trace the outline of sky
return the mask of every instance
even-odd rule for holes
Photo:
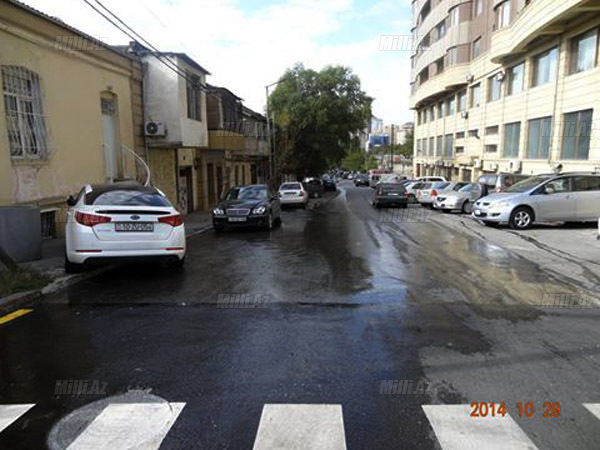
[[[143,37],[160,50],[186,53],[212,74],[207,80],[210,84],[226,87],[244,99],[244,105],[263,113],[265,102],[265,86],[274,82],[290,67],[301,61],[308,68],[319,70],[327,65],[347,65],[360,77],[363,89],[374,98],[373,113],[388,123],[402,123],[413,120],[408,105],[410,86],[410,51],[379,51],[380,35],[410,36],[411,22],[411,0],[132,0],[99,0],[103,4]],[[27,4],[72,26],[111,44],[126,44],[130,39],[80,0],[22,0]]]

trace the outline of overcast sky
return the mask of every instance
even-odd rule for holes
[[[341,64],[349,66],[360,76],[365,91],[375,98],[373,113],[388,123],[401,123],[412,120],[412,114],[408,107],[410,68],[410,53],[406,51],[379,51],[380,35],[410,35],[411,0],[273,0],[100,0],[104,4],[141,35],[162,51],[185,52],[213,74],[207,81],[212,84],[226,87],[244,99],[246,105],[260,112],[264,110],[265,99],[264,86],[278,79],[285,70],[298,62],[317,70],[328,64]],[[80,0],[23,0],[28,4],[110,44],[126,44],[129,39]]]

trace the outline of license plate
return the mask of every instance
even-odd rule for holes
[[[120,232],[154,232],[154,224],[150,222],[139,222],[141,223],[133,222],[122,222],[120,223],[115,223],[115,231]]]
[[[247,220],[247,218],[245,217],[231,217],[227,219],[229,220],[227,221],[232,222],[246,222]]]
[[[391,193],[388,195],[393,196],[397,196],[400,194],[396,193]]]

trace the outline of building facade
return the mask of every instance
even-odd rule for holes
[[[140,75],[140,67],[134,59],[121,54],[90,36],[21,3],[3,0],[0,4],[0,73],[3,99],[0,103],[0,206],[35,206],[41,210],[42,233],[45,238],[63,234],[67,195],[76,194],[86,183],[99,183],[138,178],[136,153],[144,150],[143,138],[136,126],[141,112],[133,106],[139,92],[132,89]]]
[[[589,0],[414,0],[413,5],[413,37],[417,43],[412,59],[411,106],[415,111],[414,175],[443,175],[450,179],[470,181],[485,173],[509,172],[527,174],[546,173],[561,164],[564,171],[580,170],[595,171],[600,169],[600,128],[595,126],[600,118],[600,69],[598,65],[598,40],[600,25],[600,2]]]

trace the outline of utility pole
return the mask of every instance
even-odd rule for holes
[[[394,128],[394,124],[391,125],[390,152],[391,152],[390,157],[391,157],[390,162],[391,171],[393,174],[394,168],[394,159],[393,161],[394,155],[394,137],[395,133]]]

